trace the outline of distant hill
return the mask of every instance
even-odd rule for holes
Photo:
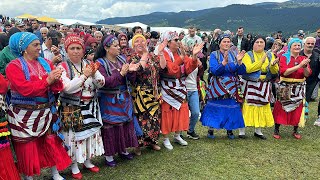
[[[289,34],[297,33],[298,29],[303,29],[305,32],[310,31],[314,32],[320,25],[320,18],[319,14],[320,10],[320,4],[319,0],[293,0],[282,3],[270,3],[268,2],[251,5],[243,5],[235,4],[220,8],[214,8],[195,11],[182,11],[177,13],[171,12],[166,13],[162,12],[157,12],[145,15],[126,17],[122,17],[110,18],[98,21],[97,23],[104,24],[116,24],[132,22],[139,22],[147,24],[151,26],[165,26],[186,27],[193,25],[203,30],[211,30],[215,28],[220,28],[224,30],[229,29],[233,31],[237,29],[240,26],[244,26],[246,32],[251,32],[265,34],[281,30]]]

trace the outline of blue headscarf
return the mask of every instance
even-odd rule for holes
[[[286,63],[289,64],[290,62],[291,55],[289,54],[291,54],[290,50],[293,43],[300,43],[302,47],[302,40],[301,40],[298,38],[292,38],[288,44],[288,49],[286,53],[282,55],[286,57]]]
[[[28,32],[17,32],[12,35],[9,40],[9,46],[12,53],[19,58],[23,56],[23,51],[25,51],[30,44],[35,40],[39,40],[39,39],[35,34]],[[50,65],[46,62],[46,60],[41,57],[36,58],[39,62],[49,74],[50,70],[51,71]]]
[[[35,34],[28,32],[19,32],[12,35],[9,40],[9,45],[12,52],[12,53],[18,57],[21,57],[23,52],[24,51],[26,50],[30,43],[31,43],[35,40],[39,40],[39,39]]]

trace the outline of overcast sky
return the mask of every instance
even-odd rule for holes
[[[59,19],[68,18],[91,21],[92,22],[103,19],[113,17],[123,17],[147,14],[153,12],[177,12],[187,10],[197,10],[215,7],[221,7],[233,4],[250,4],[262,2],[282,2],[286,0],[135,0],[118,0],[120,1],[112,0],[0,0],[0,13],[6,16],[13,17],[26,13],[38,16],[42,16],[44,15]]]

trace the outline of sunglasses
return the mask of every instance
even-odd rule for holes
[[[178,42],[180,40],[178,39],[173,39],[173,41]]]
[[[308,45],[315,45],[315,43],[305,43]]]

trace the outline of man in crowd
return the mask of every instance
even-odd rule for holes
[[[25,24],[17,21],[15,24],[16,29],[17,28],[22,32],[23,32],[27,29],[25,29]]]
[[[143,34],[143,30],[140,26],[136,26],[132,28],[133,36],[132,37],[136,35],[137,34]],[[129,47],[132,48],[132,39],[130,39],[129,42]]]
[[[50,30],[46,27],[41,27],[43,28],[40,28],[41,37],[44,42],[46,38],[49,31]]]
[[[219,35],[220,35],[222,31],[220,29],[216,29],[213,31],[212,38],[210,44],[210,53],[212,52],[220,49],[218,41],[219,39]]]
[[[197,35],[196,34],[196,28],[192,26],[190,26],[188,32],[189,30],[189,34],[185,36],[182,40],[182,43],[186,49],[185,49],[187,53],[193,52],[192,51],[193,47],[197,44],[201,44],[202,42],[202,38]]]
[[[234,37],[233,37],[232,41],[233,45],[237,47],[239,51],[246,50],[244,51],[249,51],[249,43],[247,39],[244,35],[244,29],[243,27],[239,27],[237,30],[237,35]]]
[[[62,34],[61,33],[54,30],[51,30],[47,35],[45,41],[41,46],[41,49],[40,56],[44,57],[44,58],[49,60],[52,61],[53,64],[57,64],[62,61],[62,56],[58,47],[58,46],[60,43],[62,36]]]
[[[63,25],[61,26],[60,27],[60,32],[62,32],[63,33],[65,37],[67,37],[69,28],[67,26]]]
[[[40,42],[42,45],[43,41],[40,30],[40,25],[38,20],[36,19],[32,19],[31,22],[32,29],[34,34],[40,39]]]
[[[320,28],[319,28],[316,33],[317,33],[316,37],[316,41],[315,48],[320,54],[319,50],[320,52]]]
[[[306,90],[306,98],[307,102],[314,101],[317,96],[318,92],[318,81],[319,81],[318,77],[320,70],[320,63],[319,54],[316,52],[314,50],[316,39],[313,37],[307,37],[304,44],[304,49],[299,54],[308,57],[310,60],[310,64],[309,62],[310,67],[312,70],[312,74],[307,78],[306,83],[307,81]]]
[[[95,38],[97,43],[100,44],[102,39],[103,35],[101,31],[95,31],[94,34],[94,38]]]
[[[12,26],[11,25],[9,21],[6,21],[4,24],[4,28],[6,29],[4,29],[7,34],[8,34],[8,33]]]

